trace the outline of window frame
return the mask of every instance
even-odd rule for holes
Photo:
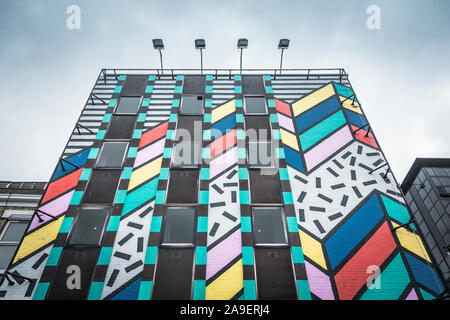
[[[93,169],[123,169],[123,167],[127,154],[127,152],[129,148],[129,140],[121,139],[105,139],[99,151],[98,157],[96,159]],[[106,143],[119,143],[126,144],[126,146],[124,150],[124,153],[121,161],[121,165],[117,167],[99,167],[98,164],[100,160],[104,147]]]
[[[243,95],[243,107],[244,115],[247,116],[247,115],[252,116],[259,116],[257,115],[264,116],[268,116],[269,114],[268,109],[268,105],[266,96],[263,93],[262,95],[258,94],[247,94]],[[248,113],[247,110],[247,103],[246,99],[247,97],[252,98],[263,98],[264,100],[264,102],[265,112],[261,113]]]
[[[113,113],[109,122],[108,123],[107,127],[105,130],[105,136],[103,140],[106,141],[128,141],[132,140],[133,134],[136,129],[137,120],[138,116],[138,113],[134,114],[115,114]],[[133,127],[129,138],[111,138],[107,137],[108,132],[112,124],[113,117],[134,117],[135,119]]]
[[[113,207],[104,205],[97,205],[85,204],[87,205],[82,205],[77,208],[76,215],[72,223],[64,244],[64,249],[87,249],[91,248],[94,249],[101,248],[102,246],[103,239],[105,235],[108,224],[112,215]],[[105,209],[109,211],[105,218],[104,224],[100,234],[99,240],[97,245],[85,244],[70,244],[70,241],[73,236],[74,229],[80,217],[80,212],[83,210],[91,210],[93,209],[101,210]]]
[[[248,169],[263,169],[261,170],[268,169],[277,169],[278,165],[275,156],[274,158],[275,149],[273,146],[273,141],[258,141],[254,142],[247,142],[246,145],[246,154],[247,158],[246,160],[248,167]],[[274,161],[271,161],[272,164],[266,166],[262,165],[252,164],[250,161],[250,146],[251,144],[255,144],[257,145],[262,143],[269,144],[270,144],[271,154],[271,159]],[[258,154],[259,152],[259,146],[258,148]]]
[[[174,166],[176,147],[177,145],[182,143],[186,143],[188,142],[182,141],[173,141],[172,144],[172,152],[170,162],[170,170],[174,170],[193,169],[199,169],[202,163],[202,141],[193,140],[188,143],[195,144],[198,144],[200,148],[199,153],[199,157],[200,163],[187,165],[183,164],[183,166]]]
[[[182,94],[180,102],[180,106],[178,114],[182,116],[200,116],[204,115],[204,111],[205,107],[204,105],[205,99],[204,95],[194,94]],[[185,97],[189,97],[198,97],[196,98],[201,97],[201,113],[184,113],[183,110],[183,102]]]
[[[196,248],[196,233],[198,218],[198,213],[199,209],[198,207],[198,203],[190,205],[164,205],[164,212],[162,217],[161,230],[161,235],[159,241],[158,247],[163,248]],[[195,210],[193,219],[194,219],[193,223],[192,238],[192,243],[163,243],[164,239],[165,229],[167,222],[166,214],[168,209],[187,209],[187,208]]]
[[[275,204],[272,205],[268,204],[261,205],[251,205],[250,208],[252,228],[252,237],[253,243],[255,248],[286,248],[290,247],[289,234],[287,227],[286,215],[285,214],[285,209],[283,205]],[[280,215],[282,224],[284,239],[285,237],[285,243],[258,243],[255,236],[255,220],[254,218],[255,214],[253,209],[269,209],[280,208]]]
[[[143,95],[139,95],[125,94],[126,95],[121,95],[117,102],[116,106],[114,108],[112,115],[135,115],[139,114],[139,110],[141,107],[142,102],[143,98]],[[138,109],[137,107],[136,113],[118,113],[118,109],[120,104],[120,101],[124,98],[139,98]]]
[[[32,217],[32,215],[25,215],[24,213],[23,218],[16,215],[13,219],[8,219],[3,226],[1,231],[0,234],[0,246],[15,246],[15,249],[13,255],[11,256],[7,266],[5,270],[0,268],[0,272],[4,272],[7,269],[15,255],[20,244],[23,239],[23,238],[27,231],[27,229],[25,229],[25,231],[20,237],[19,241],[10,241],[2,240],[8,228],[11,223],[23,223],[27,225],[27,227],[28,227]]]
[[[122,168],[111,168],[113,169],[105,168],[93,168],[91,173],[86,183],[80,203],[86,206],[103,206],[110,207],[114,205],[114,201],[118,191],[120,187],[120,184],[122,172],[120,173],[118,182],[115,190],[114,193],[113,199],[111,204],[106,203],[102,202],[96,203],[87,202],[85,203],[84,201],[86,197],[88,187],[96,171],[103,171],[107,170],[116,171],[121,171],[124,169]]]
[[[200,174],[200,169],[198,168],[170,168],[169,173],[169,175],[167,181],[167,185],[165,191],[164,207],[188,207],[197,206],[199,205],[200,189],[200,183],[201,179]],[[197,171],[198,173],[197,186],[197,198],[195,202],[191,203],[179,203],[167,202],[167,199],[169,194],[170,180],[172,173],[173,170],[178,171],[185,171],[189,170],[192,171]]]

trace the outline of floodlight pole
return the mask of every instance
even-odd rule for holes
[[[281,53],[280,68],[280,75],[282,71],[283,54],[285,49],[283,48],[281,48]]]
[[[204,49],[200,48],[199,51],[200,49],[201,63],[201,74],[203,74],[203,65],[202,50]]]
[[[243,49],[241,46],[240,51],[241,49],[240,56],[240,73],[242,76],[242,55]]]
[[[161,69],[161,73],[163,73],[163,66],[162,55],[161,48],[158,49],[160,56],[160,61]]]

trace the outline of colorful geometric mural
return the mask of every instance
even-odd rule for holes
[[[245,86],[243,76],[239,75],[225,79],[208,75],[194,81],[201,84],[202,110],[202,164],[198,166],[198,185],[188,187],[198,192],[197,202],[187,204],[196,208],[193,244],[183,248],[192,261],[184,262],[189,275],[185,277],[189,299],[205,300],[258,299],[264,277],[258,277],[258,261],[281,261],[279,248],[262,250],[255,243],[255,233],[262,231],[254,226],[252,210],[255,206],[281,208],[286,241],[285,248],[294,295],[289,296],[301,300],[406,300],[435,299],[445,290],[428,251],[411,219],[402,194],[356,96],[348,83],[328,82],[288,103],[276,89],[276,80],[268,75],[260,76],[260,83]],[[181,75],[160,79],[155,75],[145,75],[141,86],[136,77],[127,83],[139,89],[139,102],[122,167],[118,168],[120,177],[102,237],[90,263],[92,271],[85,299],[144,300],[154,299],[156,281],[170,283],[157,275],[160,259],[166,259],[166,268],[180,261],[182,254],[171,247],[162,245],[166,206],[185,205],[166,201],[172,169],[172,155],[183,96],[195,94],[184,92],[186,77]],[[114,76],[114,89],[102,111],[102,122],[95,129],[92,145],[68,156],[57,166],[39,206],[8,270],[14,283],[3,282],[0,287],[0,299],[47,299],[63,262],[63,253],[92,173],[120,97],[130,97],[126,88],[128,76]],[[247,156],[245,91],[257,90],[264,98],[266,110],[265,116],[275,146],[273,152],[276,158],[280,200],[272,203],[255,202]],[[166,258],[160,258],[162,250]]]

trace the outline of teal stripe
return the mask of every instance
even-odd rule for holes
[[[297,264],[300,263],[304,263],[304,259],[303,252],[301,247],[296,247],[295,246],[291,247],[291,248],[293,259],[293,263]]]
[[[155,246],[148,246],[147,249],[146,253],[145,260],[144,264],[154,264],[156,263],[157,251],[158,248]]]
[[[241,217],[241,232],[250,232],[252,231],[251,222],[251,218],[249,217]]]
[[[255,280],[244,280],[244,300],[256,300],[256,289]]]
[[[102,282],[92,282],[88,297],[88,300],[99,300],[101,299],[101,295],[103,288],[104,283]]]
[[[197,228],[197,232],[207,232],[208,230],[208,217],[204,216],[199,216],[198,219]]]
[[[253,253],[253,247],[247,246],[243,246],[242,249],[242,261],[243,265],[252,265],[254,264]]]
[[[193,299],[194,300],[205,300],[205,293],[206,281],[204,280],[194,280]]]
[[[97,264],[98,265],[108,265],[110,261],[113,248],[111,247],[102,247],[101,250]]]
[[[308,282],[308,280],[297,280],[297,286],[299,298],[299,300],[312,300],[312,299]]]
[[[117,231],[120,223],[120,216],[111,216],[108,224],[107,231],[113,231],[113,232]]]
[[[36,290],[33,297],[33,300],[44,300],[48,290],[50,283],[46,283],[48,282],[44,283],[38,283]]]
[[[160,216],[153,216],[152,218],[150,232],[160,232],[161,228],[162,221],[162,217]]]
[[[304,133],[300,135],[300,140],[303,150],[305,150],[309,148],[325,137],[329,134],[337,129],[341,126],[346,123],[346,121],[342,111],[338,111],[338,112],[327,118]]]
[[[70,229],[74,219],[73,217],[64,217],[64,218],[59,230],[59,233],[68,233]]]
[[[140,286],[138,298],[138,300],[150,300],[152,287],[152,281],[141,281]]]
[[[49,266],[57,266],[61,253],[63,248],[61,247],[53,247],[51,251],[46,265]]]
[[[199,246],[197,247],[196,248],[196,253],[195,264],[198,265],[206,265],[207,257],[207,248],[204,246]]]
[[[133,210],[147,201],[154,197],[155,197],[159,178],[154,178],[154,179],[145,184],[139,188],[128,194],[125,201],[122,213],[124,215]]]

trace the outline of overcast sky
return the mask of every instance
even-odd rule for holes
[[[48,181],[101,68],[159,68],[159,55],[152,49],[151,38],[164,38],[164,65],[169,68],[199,68],[199,54],[194,50],[193,39],[204,38],[207,44],[204,59],[204,68],[239,68],[239,58],[235,43],[239,37],[249,38],[249,47],[244,54],[244,68],[276,68],[279,63],[279,52],[276,48],[279,38],[290,38],[291,44],[284,57],[284,68],[324,68],[343,67],[349,73],[352,84],[400,184],[416,157],[450,157],[449,134],[450,120],[450,0],[347,0],[281,1],[248,0],[206,1],[201,0],[123,1],[1,0],[0,5],[0,155],[0,180]],[[78,5],[81,10],[81,30],[69,30],[66,26],[68,5]],[[367,8],[376,4],[381,10],[381,30],[367,29]]]

